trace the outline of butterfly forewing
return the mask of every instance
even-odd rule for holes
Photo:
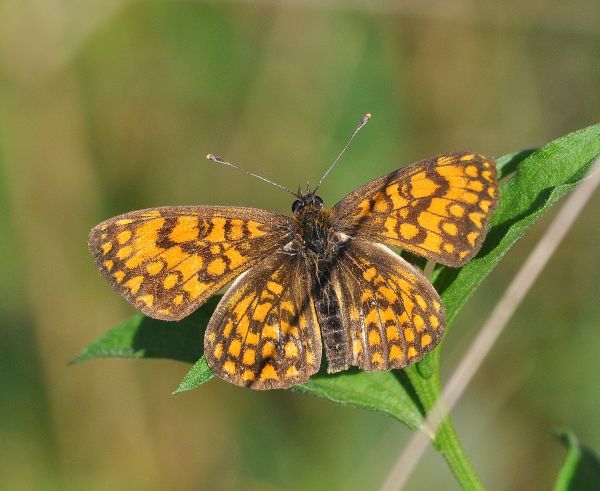
[[[319,368],[321,359],[321,338],[303,262],[289,254],[279,253],[268,258],[237,279],[221,300],[209,323],[205,336],[205,355],[212,371],[225,380],[238,385],[258,389],[284,388],[307,381]]]
[[[491,215],[497,204],[498,186],[494,161],[481,155],[463,152],[438,156],[415,163],[366,184],[343,198],[333,209],[333,216],[341,230],[351,236],[381,242],[406,249],[434,261],[453,267],[461,266],[477,254],[486,235]]]
[[[90,233],[89,246],[99,269],[115,290],[146,315],[165,320],[178,320],[188,315],[226,284],[262,259],[272,254],[286,241],[287,217],[257,209],[234,207],[189,206],[185,207],[165,207],[136,211],[115,217],[96,226]]]
[[[404,367],[419,360],[437,345],[444,333],[444,313],[441,301],[436,291],[419,271],[386,247],[361,240],[351,240],[341,255],[333,279],[339,296],[340,312],[344,329],[348,334],[347,362],[364,370],[385,370]]]

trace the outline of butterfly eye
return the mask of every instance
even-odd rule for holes
[[[321,208],[323,207],[323,201],[320,197],[315,195],[314,198],[314,203]]]
[[[292,211],[293,213],[297,213],[299,211],[303,208],[305,204],[303,200],[297,200],[293,202],[292,207]]]

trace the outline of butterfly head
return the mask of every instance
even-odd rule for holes
[[[298,193],[297,195],[298,199],[293,202],[292,207],[292,211],[295,215],[306,209],[310,208],[319,210],[323,208],[323,200],[312,192],[307,192],[306,194]]]

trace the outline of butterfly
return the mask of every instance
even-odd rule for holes
[[[328,210],[315,192],[332,165],[314,190],[294,193],[291,217],[259,209],[231,206],[179,206],[154,208],[126,213],[96,225],[90,233],[89,247],[99,269],[114,289],[139,310],[153,318],[175,321],[184,318],[233,280],[211,317],[205,333],[204,352],[210,369],[219,377],[236,385],[257,389],[285,388],[308,381],[319,369],[324,351],[329,374],[355,366],[366,371],[400,369],[418,361],[441,341],[445,326],[443,302],[423,273],[387,247],[394,246],[450,267],[461,267],[477,254],[487,233],[489,222],[497,203],[498,185],[494,160],[475,153],[463,152],[441,155],[408,165],[357,188]],[[339,158],[357,132],[367,122],[369,114],[362,119]],[[234,166],[220,158],[209,154],[212,160]]]

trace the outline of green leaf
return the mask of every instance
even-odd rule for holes
[[[193,365],[192,369],[188,372],[179,386],[173,393],[175,394],[191,390],[207,382],[212,379],[214,375],[209,366],[204,355]]]
[[[554,491],[594,491],[600,489],[600,459],[590,450],[581,444],[577,438],[571,431],[564,429],[559,429],[554,432],[555,436],[563,442],[568,450],[565,460],[560,470],[554,487]]]
[[[191,315],[178,322],[170,322],[153,319],[139,314],[132,317],[108,332],[99,339],[92,343],[79,355],[72,361],[76,363],[97,358],[115,357],[134,358],[167,358],[190,363],[196,362],[203,355],[203,344],[204,332],[211,316],[221,296],[215,296],[210,299],[201,307]]]

